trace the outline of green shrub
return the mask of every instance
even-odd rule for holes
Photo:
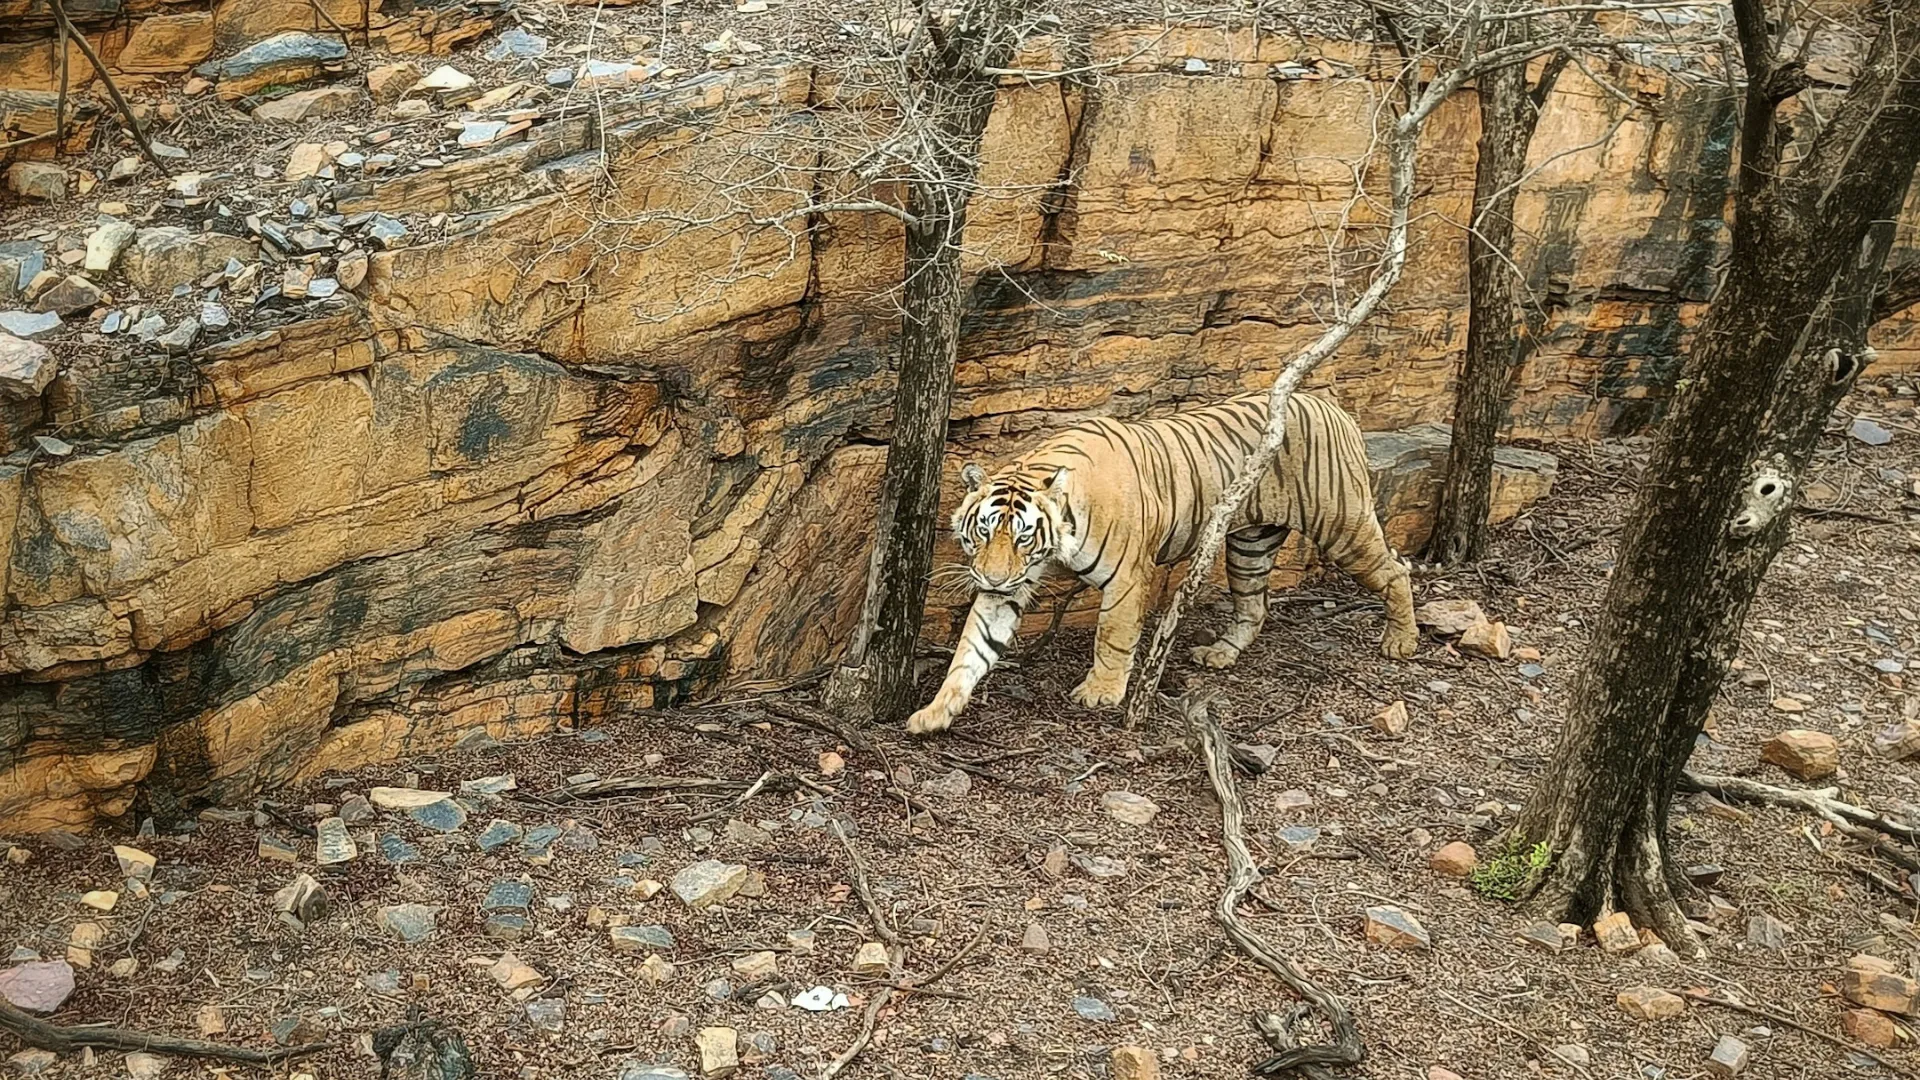
[[[1505,850],[1474,871],[1471,878],[1472,886],[1484,896],[1510,901],[1518,900],[1525,889],[1539,878],[1551,863],[1551,853],[1548,843],[1542,842],[1529,849],[1524,847],[1524,842],[1516,838],[1508,841]]]

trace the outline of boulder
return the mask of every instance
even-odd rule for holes
[[[1871,1009],[1849,1009],[1842,1015],[1842,1028],[1847,1035],[1869,1046],[1884,1049],[1895,1048],[1900,1042],[1899,1029],[1895,1022],[1882,1013]]]
[[[87,238],[84,268],[90,272],[105,272],[111,269],[120,255],[133,240],[138,230],[133,224],[115,219],[105,219]]]
[[[374,103],[382,105],[391,104],[404,96],[421,77],[420,68],[409,60],[375,66],[368,70],[366,78],[369,93]]]
[[[299,91],[260,105],[252,113],[253,120],[296,123],[343,114],[354,108],[362,98],[359,91],[353,87],[335,85]]]
[[[671,887],[677,897],[693,911],[703,911],[738,894],[748,879],[748,868],[741,865],[723,863],[716,860],[705,860],[686,867],[672,878]]]
[[[177,226],[157,226],[141,229],[122,257],[123,270],[131,284],[147,298],[166,298],[178,284],[192,284],[226,268],[230,259],[245,263],[256,257],[257,249],[252,241],[216,232],[192,232]]]
[[[106,301],[109,297],[101,288],[86,278],[79,275],[65,275],[48,288],[39,292],[32,305],[36,311],[53,313],[64,316],[90,309]]]
[[[112,849],[122,876],[135,880],[150,880],[157,863],[156,857],[139,849],[123,845],[117,845]]]
[[[1639,949],[1642,943],[1639,935],[1632,924],[1630,916],[1623,912],[1615,912],[1603,917],[1592,926],[1595,937],[1604,952],[1617,956],[1629,954]]]
[[[1776,765],[1797,779],[1809,781],[1831,776],[1837,771],[1839,763],[1839,747],[1834,737],[1823,732],[1803,729],[1790,729],[1779,733],[1762,743],[1761,760]]]
[[[411,788],[373,787],[367,795],[373,806],[389,810],[409,810],[432,805],[451,798],[451,792]]]
[[[865,942],[858,947],[851,963],[851,970],[856,974],[869,975],[884,974],[891,970],[891,961],[889,952],[886,946],[879,942]]]
[[[1397,737],[1405,734],[1410,724],[1409,712],[1405,700],[1395,700],[1375,714],[1371,719],[1371,725],[1376,732],[1387,735]]]
[[[1728,1035],[1722,1035],[1705,1063],[1706,1072],[1723,1080],[1730,1080],[1746,1067],[1750,1056],[1748,1047],[1742,1040]]]
[[[1431,947],[1430,937],[1413,915],[1395,906],[1367,907],[1365,914],[1365,934],[1368,941],[1395,949],[1424,950]]]
[[[651,952],[672,951],[675,947],[675,938],[667,927],[656,925],[628,925],[611,927],[609,931],[610,946],[617,952],[632,955]]]
[[[1101,805],[1109,816],[1122,823],[1138,827],[1148,825],[1159,812],[1158,805],[1146,797],[1127,791],[1109,791],[1102,796]]]
[[[1685,1000],[1670,992],[1652,987],[1641,986],[1626,989],[1619,992],[1616,999],[1620,1009],[1629,1016],[1642,1021],[1656,1021],[1676,1018],[1686,1014]]]
[[[1477,854],[1472,846],[1462,841],[1454,841],[1443,846],[1429,858],[1429,869],[1446,876],[1460,878],[1469,877],[1477,867]]]
[[[1920,995],[1920,984],[1913,978],[1898,971],[1889,961],[1862,953],[1849,959],[1840,984],[1841,993],[1847,1000],[1864,1007],[1902,1015],[1912,1015]]]
[[[21,161],[8,166],[5,175],[7,189],[22,198],[52,201],[64,198],[67,192],[68,178],[66,171],[60,166],[41,162]]]
[[[283,171],[283,176],[286,180],[295,181],[306,179],[315,175],[332,160],[324,144],[311,142],[296,144],[291,150],[288,161]]]
[[[0,397],[16,400],[31,400],[39,397],[58,373],[57,359],[46,346],[0,331]]]
[[[347,46],[337,38],[299,31],[288,31],[257,42],[230,56],[202,64],[194,70],[198,75],[216,81],[216,93],[224,100],[233,100],[253,94],[269,86],[292,86],[315,78],[347,58]]]
[[[1484,621],[1468,628],[1461,636],[1458,645],[1461,652],[1493,659],[1504,660],[1512,656],[1513,648],[1509,633],[1504,623],[1499,621]]]
[[[708,1080],[716,1080],[733,1075],[739,1067],[737,1030],[729,1027],[708,1027],[700,1030],[695,1037],[700,1057],[701,1075]]]
[[[15,1007],[28,1012],[47,1014],[55,1012],[75,990],[74,968],[65,960],[24,962],[0,971],[0,996]]]
[[[1446,424],[1422,423],[1391,431],[1366,431],[1365,439],[1376,508],[1388,540],[1398,551],[1416,551],[1425,546],[1448,464],[1452,429]],[[1495,450],[1489,521],[1494,525],[1513,519],[1522,508],[1549,494],[1557,475],[1557,460],[1549,453],[1504,446]]]
[[[1042,923],[1035,922],[1029,924],[1024,931],[1020,947],[1022,951],[1032,955],[1044,955],[1051,951],[1052,945],[1050,936]]]
[[[1110,1053],[1109,1074],[1112,1080],[1159,1080],[1159,1063],[1152,1050],[1140,1046],[1128,1045],[1114,1048]]]
[[[150,15],[136,23],[116,61],[116,66],[123,72],[145,74],[182,72],[203,61],[212,53],[214,42],[214,18],[210,12],[188,12],[180,14]]]
[[[1462,598],[1430,601],[1416,608],[1416,621],[1419,626],[1430,629],[1440,636],[1458,636],[1481,630],[1488,625],[1489,621],[1477,601]]]
[[[34,278],[46,268],[46,253],[40,243],[32,241],[0,241],[0,302],[11,301],[24,297],[27,288]]]

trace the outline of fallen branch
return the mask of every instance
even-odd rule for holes
[[[773,771],[766,771],[737,798],[731,803],[690,818],[690,823],[702,823],[735,813],[764,791],[772,789],[777,792],[794,791],[799,785],[795,778],[785,776]]]
[[[927,975],[904,985],[900,989],[920,991],[954,971],[970,957],[985,940],[992,927],[992,920],[990,916],[983,916],[980,926],[975,936],[959,953]]]
[[[268,1065],[335,1048],[334,1042],[321,1042],[269,1050],[255,1050],[190,1039],[183,1039],[115,1027],[99,1026],[72,1027],[41,1020],[0,999],[0,1030],[16,1036],[24,1045],[58,1053],[67,1053],[87,1047],[135,1052],[141,1051],[238,1063]]]
[[[845,849],[849,859],[851,883],[873,922],[876,935],[889,945],[891,983],[899,983],[905,957],[905,948],[871,889],[864,863],[851,843],[838,819],[834,819],[831,824],[833,833]],[[831,1080],[863,1051],[871,1040],[879,1012],[898,992],[890,985],[878,991],[868,1005],[860,1031],[851,1045],[822,1070],[821,1080]]]
[[[1490,1022],[1531,1043],[1548,1059],[1570,1067],[1582,1076],[1591,1078],[1592,1074],[1586,1067],[1568,1058],[1563,1057],[1544,1041],[1501,1019],[1443,990],[1442,995],[1458,1006],[1479,1017]]]
[[[1811,789],[1782,788],[1741,777],[1696,774],[1689,771],[1682,773],[1679,786],[1684,790],[1703,792],[1723,799],[1805,810],[1829,822],[1837,829],[1911,872],[1920,872],[1920,859],[1887,843],[1880,834],[1910,842],[1920,842],[1920,831],[1839,799],[1837,788]]]
[[[878,991],[870,1002],[864,1015],[861,1029],[852,1044],[822,1070],[821,1080],[831,1080],[863,1051],[871,1040],[879,1012],[892,998],[896,992],[891,986]]]
[[[831,823],[833,833],[846,851],[850,861],[851,884],[875,925],[875,933],[881,940],[896,949],[904,949],[900,937],[891,925],[871,888],[864,864],[848,838],[839,820],[835,818]]]
[[[674,791],[716,790],[721,791],[743,790],[750,786],[744,781],[713,778],[654,776],[632,776],[611,778],[564,786],[549,793],[545,798],[555,800],[564,798],[581,799]]]
[[[756,703],[766,712],[790,721],[833,735],[846,745],[858,751],[877,754],[885,759],[873,742],[862,733],[841,723],[821,710],[789,701],[769,697],[757,699]]]
[[[1246,842],[1244,832],[1244,805],[1236,786],[1231,744],[1209,714],[1206,699],[1187,698],[1181,708],[1198,740],[1208,776],[1221,810],[1224,845],[1228,863],[1227,883],[1216,908],[1214,916],[1239,949],[1325,1015],[1334,1035],[1333,1045],[1300,1047],[1277,1052],[1252,1068],[1255,1075],[1270,1076],[1311,1066],[1357,1067],[1366,1056],[1352,1018],[1344,1004],[1248,926],[1238,913],[1239,904],[1262,878]]]
[[[1689,989],[1685,995],[1698,1003],[1718,1006],[1759,1018],[1813,1036],[1841,1049],[1858,1054],[1899,1075],[1920,1080],[1920,1075],[1872,1052],[1865,1047],[1803,1024],[1775,1011],[1717,996],[1700,989]]]

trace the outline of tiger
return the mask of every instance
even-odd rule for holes
[[[1211,508],[1264,435],[1271,406],[1264,390],[1150,420],[1093,419],[1068,428],[989,475],[971,462],[960,471],[966,494],[950,520],[976,594],[943,682],[931,701],[908,717],[909,733],[930,734],[950,728],[985,675],[1008,650],[1048,562],[1055,562],[1102,594],[1092,666],[1069,698],[1087,709],[1117,706],[1125,695],[1153,581],[1152,568],[1186,561],[1194,551]],[[1209,668],[1229,668],[1252,642],[1268,613],[1268,580],[1276,555],[1292,531],[1302,531],[1322,554],[1383,599],[1386,613],[1381,652],[1389,658],[1408,658],[1418,647],[1408,568],[1388,546],[1374,510],[1364,438],[1354,419],[1330,401],[1298,392],[1287,399],[1288,422],[1280,453],[1236,513],[1224,546],[1233,620],[1213,642],[1191,649],[1192,660]]]

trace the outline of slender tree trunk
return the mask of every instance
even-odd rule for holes
[[[1774,108],[1807,83],[1796,65],[1775,63],[1761,0],[1735,0],[1749,76],[1732,250],[1726,279],[1697,334],[1626,527],[1591,648],[1574,688],[1564,735],[1515,832],[1518,842],[1548,844],[1554,861],[1537,885],[1536,901],[1572,922],[1623,909],[1678,948],[1698,948],[1676,903],[1665,859],[1663,829],[1673,786],[1772,548],[1765,537],[1790,511],[1794,453],[1831,406],[1834,380],[1824,345],[1862,304],[1838,291],[1858,275],[1876,277],[1881,262],[1861,242],[1906,185],[1920,156],[1920,59],[1905,51],[1920,28],[1920,11],[1893,5],[1855,86],[1795,166],[1782,165]],[[1838,350],[1852,361],[1843,382],[1859,367],[1857,351]]]
[[[928,126],[918,141],[930,154],[908,186],[900,349],[893,429],[883,480],[861,622],[845,660],[829,680],[824,696],[828,705],[865,719],[896,720],[913,708],[915,653],[937,533],[942,460],[951,405],[959,330],[965,296],[960,264],[970,196],[977,183],[980,144],[994,104],[996,81],[982,69],[1005,66],[1010,61],[1017,0],[976,0],[950,24],[928,24],[933,59],[916,74],[920,90],[905,122]]]
[[[1449,460],[1427,550],[1430,559],[1450,566],[1479,560],[1485,554],[1496,441],[1511,402],[1513,383],[1531,349],[1533,338],[1515,300],[1519,277],[1513,262],[1514,208],[1540,112],[1565,61],[1558,57],[1548,63],[1537,89],[1529,90],[1524,64],[1489,71],[1477,80],[1481,125],[1468,246],[1469,323],[1463,366],[1457,383]],[[1526,27],[1522,21],[1505,24],[1516,41]]]

